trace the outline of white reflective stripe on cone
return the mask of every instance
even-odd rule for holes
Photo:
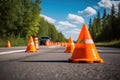
[[[88,44],[93,44],[94,42],[92,41],[94,40],[89,39],[85,40],[85,43]]]
[[[38,44],[35,45],[38,46]]]
[[[34,45],[34,42],[29,43],[33,45]]]
[[[71,44],[74,45],[73,41]]]
[[[95,52],[93,48],[92,51],[95,59],[97,59],[96,53]]]

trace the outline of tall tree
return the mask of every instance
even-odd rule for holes
[[[120,20],[120,5],[119,3],[118,10],[117,12],[114,5],[112,5],[111,9],[111,13],[109,15],[107,14],[105,8],[104,11],[102,18],[99,17],[99,13],[98,12],[97,18],[94,18],[92,24],[91,28],[90,26],[90,31],[92,35],[94,40],[97,41],[109,41],[113,40],[120,39],[120,22],[119,24]],[[101,26],[103,27],[100,27]]]
[[[106,8],[105,10],[104,8],[103,15],[102,19],[105,19],[107,15],[106,10]]]
[[[116,24],[116,35],[117,39],[120,39],[120,22],[119,24],[120,20],[120,2],[118,6],[117,18],[116,21],[117,19]]]
[[[118,9],[118,18],[120,15],[120,4],[119,2]]]
[[[49,24],[49,31],[48,29],[49,33],[48,35],[52,38],[53,41],[55,41],[57,40],[57,33],[58,33],[54,25],[53,24]]]
[[[46,22],[42,16],[41,19],[39,23],[40,24],[39,27],[38,36],[40,37],[44,36],[48,36],[48,25],[49,23],[47,21]]]
[[[15,34],[15,35],[18,33],[14,32],[18,29],[18,25],[17,27],[18,22],[16,25],[16,22],[19,20],[19,24],[20,22],[19,18],[20,19],[19,15],[22,13],[20,9],[22,6],[21,0],[16,0],[18,1],[14,0],[10,0],[4,1],[6,0],[1,0],[0,2],[1,6],[0,4],[1,8],[0,15],[1,20],[0,18],[0,25],[1,29],[0,30],[0,34],[3,34],[3,36],[8,36],[8,38],[11,34]]]
[[[97,21],[95,17],[93,20],[93,22],[91,26],[90,28],[89,26],[89,29],[93,39],[94,41],[96,38],[96,34],[97,36],[96,32],[97,34],[96,23]],[[90,22],[90,21],[89,20],[89,22]]]
[[[89,27],[92,27],[92,19],[90,17],[89,22]]]
[[[10,36],[12,34],[16,35],[14,36],[21,35],[23,36],[21,37],[26,37],[34,33],[38,32],[39,28],[38,26],[39,24],[40,16],[39,18],[40,12],[40,8],[39,3],[40,5],[40,0],[34,0],[34,3],[33,0],[6,0],[8,1],[4,0],[0,0],[0,8],[1,6],[0,13],[0,34],[3,36]]]
[[[31,0],[26,0],[28,1],[24,0],[24,17],[23,15],[24,19],[24,25],[23,23],[24,29],[24,34],[26,34],[25,37],[27,37],[33,34],[38,32],[39,28],[38,26],[39,24],[40,16],[39,18],[40,13],[40,9],[39,6],[40,0],[36,0],[33,4],[33,1]]]
[[[115,11],[115,7],[116,6],[112,5],[111,12],[110,20],[111,28],[112,37],[115,39],[116,37],[116,33],[117,35],[116,30],[116,18]]]
[[[101,33],[102,29],[101,20],[100,16],[100,12],[98,11],[97,17],[97,21],[96,25],[97,29],[97,35],[99,35]]]

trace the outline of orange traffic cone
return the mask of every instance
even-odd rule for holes
[[[84,24],[83,24],[81,32],[78,38],[78,40],[75,47],[74,51],[71,58],[70,57],[69,61],[76,62],[81,62],[94,63],[94,62],[103,63],[103,59],[101,59],[101,57],[99,55],[94,43],[88,30],[87,26]]]
[[[30,36],[28,44],[25,52],[37,52],[37,50],[33,41],[33,40],[32,36]]]
[[[65,52],[67,52],[72,53],[74,49],[74,45],[72,37],[71,36],[68,40],[67,46]]]
[[[35,46],[37,50],[39,50],[39,46],[38,37],[36,36],[35,35],[34,40]]]
[[[67,45],[66,41],[64,44],[65,48]]]
[[[8,39],[6,47],[9,48],[11,47],[10,41]]]
[[[50,44],[48,40],[47,40],[45,44],[46,46],[50,46]]]

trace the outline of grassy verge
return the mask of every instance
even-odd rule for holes
[[[101,42],[95,43],[97,47],[98,46],[109,47],[115,47],[120,48],[120,40],[114,40],[116,41],[105,42]]]
[[[9,40],[12,47],[15,46],[26,46],[27,45],[27,41],[29,41],[22,38],[18,38],[20,37],[16,38],[10,37],[12,38],[7,39],[9,38],[0,39],[0,47],[6,47],[7,43],[8,39]]]
[[[27,46],[27,41],[26,41],[22,39],[18,39],[20,40],[9,40],[12,47],[17,46]],[[0,43],[0,47],[6,47],[7,44],[7,40],[1,40]]]

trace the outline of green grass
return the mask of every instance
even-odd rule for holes
[[[20,40],[16,39],[14,40],[9,40],[12,47],[15,46],[26,46],[27,45],[27,41],[23,39],[18,39]],[[7,43],[7,40],[0,40],[0,47],[6,47]]]
[[[113,40],[115,41],[105,42],[101,42],[95,43],[97,47],[98,46],[109,47],[115,47],[120,48],[120,40]]]
[[[8,39],[10,41],[11,47],[16,46],[26,46],[28,42],[28,40],[26,39],[21,38],[18,36],[17,38],[13,36],[10,36],[12,37],[1,39],[0,37],[0,47],[6,47]]]

